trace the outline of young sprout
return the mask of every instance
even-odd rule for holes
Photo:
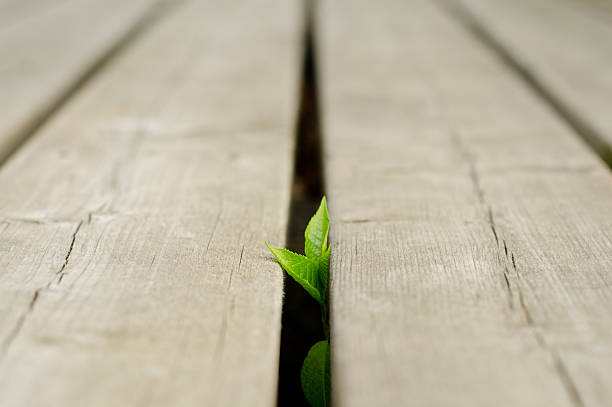
[[[306,398],[313,407],[328,407],[330,403],[330,359],[328,313],[328,279],[330,248],[328,243],[329,219],[325,197],[323,197],[320,206],[306,227],[305,236],[305,256],[290,251],[286,249],[272,247],[265,243],[283,269],[309,293],[320,305],[321,309],[323,327],[326,339],[318,342],[311,347],[303,363],[301,371],[301,385]]]

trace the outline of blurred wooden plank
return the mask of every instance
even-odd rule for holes
[[[40,13],[44,13],[69,0],[56,0],[52,1],[46,0],[31,0],[27,1],[17,0],[0,0],[0,31],[14,24],[20,23],[25,19],[30,18]]]
[[[75,88],[90,73],[139,26],[139,22],[144,21],[152,10],[153,0],[136,0],[127,2],[122,0],[65,0],[44,2],[36,1],[8,2],[0,6],[2,13],[0,32],[0,109],[0,163],[18,147],[40,124]]]
[[[282,272],[265,249],[265,238],[282,246],[286,230],[290,190],[301,41],[301,4],[282,0],[216,2],[211,0],[186,2],[154,26],[74,97],[29,143],[17,152],[0,173],[0,406],[274,406],[276,397],[282,286]]]
[[[334,406],[607,406],[612,405],[612,235],[612,176],[595,155],[495,56],[453,18],[430,2],[398,0],[375,3],[363,0],[339,0],[320,3],[317,39],[322,91],[322,109],[327,193],[332,218],[331,315],[332,388]]]
[[[65,5],[69,2],[81,1],[83,0],[29,0],[25,1],[21,0],[0,0],[0,31],[1,31],[13,25],[22,23],[26,19],[38,17],[38,15],[52,11],[57,8]]]
[[[612,164],[612,10],[595,1],[567,0],[462,0],[463,8],[462,18],[466,19],[508,56],[525,75],[541,89],[558,109],[574,123],[609,164]]]

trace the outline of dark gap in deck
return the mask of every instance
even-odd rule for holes
[[[118,57],[123,52],[139,37],[147,31],[150,27],[173,7],[182,2],[173,2],[159,1],[143,14],[127,32],[105,50],[86,67],[70,84],[45,106],[42,110],[32,117],[26,125],[18,131],[15,143],[4,154],[0,153],[0,168],[29,140],[58,112],[67,104],[78,91],[82,88],[98,73]]]
[[[296,127],[296,143],[292,195],[287,236],[287,248],[297,253],[304,254],[304,231],[308,222],[317,209],[324,191],[317,82],[313,32],[313,3],[307,0],[306,5],[306,20],[304,36],[304,50],[300,96],[300,103]],[[284,284],[285,290],[282,319],[277,406],[305,407],[309,406],[301,390],[300,375],[302,362],[311,346],[325,337],[321,324],[320,306],[298,283],[284,273]]]
[[[590,125],[588,121],[576,112],[544,84],[525,66],[482,24],[478,20],[466,7],[447,0],[438,0],[438,4],[458,20],[476,39],[490,50],[517,76],[545,103],[579,136],[586,142],[586,144],[612,169],[612,149],[598,131]]]

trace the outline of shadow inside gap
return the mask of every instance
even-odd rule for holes
[[[296,125],[296,142],[294,175],[287,240],[287,249],[304,255],[304,232],[307,224],[317,209],[324,191],[319,115],[312,23],[312,4],[308,4],[302,77],[299,113]],[[325,338],[321,322],[321,316],[319,304],[297,283],[284,272],[284,302],[283,306],[277,406],[308,407],[309,405],[302,392],[300,377],[302,363],[312,345]]]

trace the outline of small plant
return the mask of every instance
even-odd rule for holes
[[[323,328],[326,339],[318,342],[311,347],[303,363],[301,371],[301,381],[302,389],[309,403],[314,407],[328,407],[330,403],[330,361],[329,338],[328,309],[328,279],[330,248],[328,244],[329,219],[325,197],[323,197],[319,207],[307,226],[305,233],[305,256],[297,254],[285,249],[272,247],[265,243],[283,269],[309,293],[320,305]]]

